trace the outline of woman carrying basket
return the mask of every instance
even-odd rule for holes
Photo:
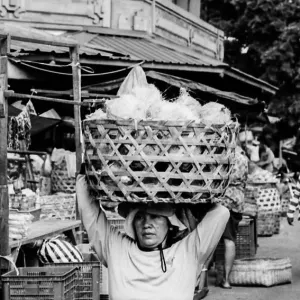
[[[229,217],[228,209],[220,205],[213,205],[194,230],[182,239],[178,240],[179,233],[187,229],[176,216],[174,207],[170,204],[133,204],[126,203],[119,206],[119,213],[125,217],[125,235],[109,225],[104,212],[100,209],[99,205],[90,195],[84,175],[79,175],[76,184],[79,211],[85,228],[88,233],[89,240],[103,264],[108,267],[110,300],[189,300],[193,299],[197,279],[203,267],[214,251],[222,235]]]

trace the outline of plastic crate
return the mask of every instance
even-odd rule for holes
[[[248,258],[254,257],[256,253],[256,248],[255,225],[255,220],[252,218],[246,217],[239,223],[236,241],[236,255],[235,259]],[[225,248],[223,239],[221,240],[218,245],[215,252],[215,261],[224,261],[224,254]]]
[[[100,290],[100,285],[101,277],[100,279],[101,271],[101,264],[96,254],[92,253],[83,253],[84,262],[72,263],[60,263],[54,264],[55,266],[74,267],[78,268],[78,271],[76,279],[76,287],[75,291],[74,300],[84,299],[93,300],[99,300]]]
[[[19,274],[18,276],[16,270],[8,272],[2,276],[3,290],[3,300],[59,300],[57,299],[66,300],[73,300],[74,298],[77,269],[72,267],[51,267],[30,267],[18,268]]]

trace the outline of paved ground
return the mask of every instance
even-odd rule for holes
[[[211,300],[286,300],[300,300],[300,221],[295,220],[295,226],[289,226],[284,217],[281,222],[281,227],[280,234],[269,237],[259,237],[258,242],[259,246],[256,257],[276,257],[280,258],[285,257],[290,257],[292,264],[292,270],[293,280],[292,284],[287,284],[278,286],[270,287],[234,287],[230,290],[225,290],[214,286],[214,282],[215,278],[210,273],[209,280],[209,295],[204,299]]]

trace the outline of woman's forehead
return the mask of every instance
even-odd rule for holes
[[[146,215],[153,216],[161,216],[159,214],[153,213],[148,212],[143,210],[139,210],[136,214],[135,216],[148,216]]]

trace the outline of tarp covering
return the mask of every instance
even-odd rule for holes
[[[162,81],[176,87],[181,88],[185,88],[189,90],[197,91],[201,91],[207,93],[213,94],[219,97],[237,102],[241,104],[248,105],[254,105],[258,103],[258,101],[254,99],[247,97],[231,92],[222,91],[200,83],[194,81],[179,77],[167,74],[157,72],[153,71],[146,72],[147,77],[158,80]]]
[[[61,122],[61,120],[48,118],[37,116],[31,114],[30,117],[32,126],[31,131],[31,135],[35,135],[47,129],[52,127]],[[8,115],[11,116],[16,116],[22,111],[12,106],[8,106]]]

